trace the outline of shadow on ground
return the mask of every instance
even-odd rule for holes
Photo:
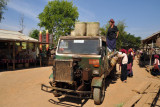
[[[107,90],[107,86],[108,88],[110,84],[115,84],[120,77],[120,74],[117,73],[116,67],[112,70],[115,70],[116,75],[115,73],[114,76],[108,76],[105,80],[105,86]]]
[[[59,101],[56,101],[52,99],[49,99],[48,101],[53,104],[66,107],[83,107],[83,105],[89,100],[87,99],[86,99],[82,100],[84,99],[74,98],[65,96],[61,98],[58,98]],[[73,103],[76,105],[70,104],[68,103]],[[66,102],[67,102],[67,103],[66,104]]]

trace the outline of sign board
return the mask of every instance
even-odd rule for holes
[[[84,40],[74,40],[74,43],[84,43]]]

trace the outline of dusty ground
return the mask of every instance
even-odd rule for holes
[[[48,78],[52,71],[52,67],[46,67],[27,69],[14,71],[2,72],[0,74],[0,107],[38,107],[36,106],[42,107],[46,106],[47,107],[62,107],[60,106],[69,107],[75,107],[79,106],[90,107],[115,107],[118,105],[124,104],[126,102],[136,93],[132,91],[132,90],[143,82],[148,80],[150,81],[159,82],[160,80],[155,78],[153,79],[151,75],[147,72],[146,72],[144,68],[139,68],[138,64],[137,66],[137,62],[135,59],[133,69],[134,73],[134,77],[132,78],[128,78],[128,82],[126,83],[122,83],[119,78],[120,72],[118,71],[115,79],[114,80],[108,79],[106,85],[107,85],[104,102],[100,105],[99,106],[95,105],[94,106],[94,101],[92,99],[86,100],[82,100],[82,104],[80,99],[71,98],[63,96],[59,98],[55,98],[51,93],[47,93],[40,90],[42,82],[43,83],[47,84],[49,80]]]

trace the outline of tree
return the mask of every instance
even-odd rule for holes
[[[124,44],[126,39],[125,40],[125,35],[127,35],[127,32],[125,30],[126,26],[124,22],[125,21],[119,21],[117,25],[117,27],[119,31],[119,35],[116,42],[116,47],[117,49],[121,49]]]
[[[2,18],[3,20],[3,15],[5,8],[6,10],[7,1],[9,0],[0,0],[0,23]]]
[[[29,37],[31,37],[35,39],[39,40],[39,30],[35,29],[34,28],[31,32],[30,30]],[[42,36],[45,35],[46,35],[46,30],[42,30]]]
[[[120,21],[117,23],[118,31],[119,29],[119,34],[118,38],[116,42],[116,46],[117,50],[121,49],[122,48],[128,49],[131,48],[138,49],[140,46],[141,42],[141,38],[139,37],[135,37],[135,36],[131,34],[126,32],[125,29],[127,27],[124,22],[125,21]],[[107,23],[104,27],[100,28],[101,34],[102,35],[106,35],[108,31],[109,25],[109,23]]]
[[[31,37],[35,39],[39,40],[39,30],[35,29],[33,30],[29,33],[29,37]]]
[[[133,35],[129,33],[126,35],[125,34],[125,39],[127,40],[123,41],[124,43],[123,47],[131,48],[138,49],[139,49],[139,48],[141,44],[141,37],[136,37]]]
[[[106,36],[106,35],[108,31],[109,25],[110,27],[109,23],[109,21],[106,25],[101,28],[100,29],[100,35]]]
[[[52,1],[49,1],[47,5],[45,7],[42,13],[39,14],[39,18],[40,22],[38,25],[41,27],[45,27],[45,29],[48,29],[50,34],[51,32],[54,36],[55,41],[57,41],[60,35],[64,35],[62,36],[69,35],[71,31],[72,30],[73,30],[75,22],[76,20],[77,22],[79,14],[76,6],[73,6],[73,2],[69,2],[64,0],[56,0]]]

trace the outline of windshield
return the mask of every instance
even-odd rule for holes
[[[61,54],[99,54],[98,48],[100,47],[99,39],[89,40],[78,39],[74,40],[60,40],[59,47],[58,45],[58,50],[57,52]]]

